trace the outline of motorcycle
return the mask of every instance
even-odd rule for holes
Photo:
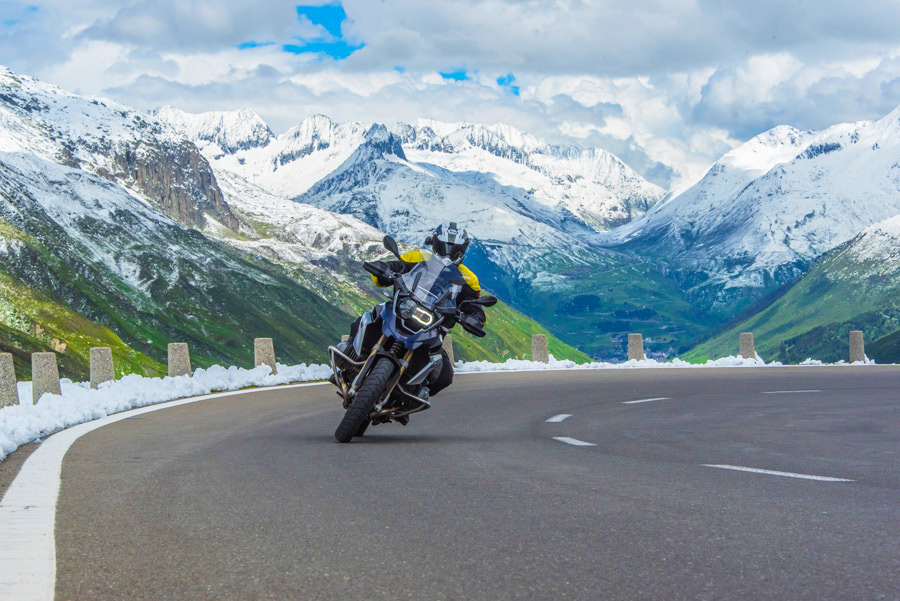
[[[427,381],[434,370],[441,370],[441,353],[429,354],[424,366],[415,373],[408,373],[409,365],[421,362],[421,354],[437,347],[454,323],[458,323],[469,333],[480,338],[486,335],[478,322],[466,318],[462,309],[469,302],[489,308],[498,302],[494,296],[487,296],[465,301],[458,307],[456,300],[465,282],[459,268],[449,259],[421,249],[423,259],[407,273],[393,273],[383,262],[366,262],[363,267],[373,276],[393,282],[393,291],[389,300],[375,309],[381,322],[381,332],[377,341],[363,358],[363,342],[369,327],[376,326],[371,313],[366,313],[361,320],[355,337],[346,348],[328,347],[330,365],[346,411],[335,432],[335,438],[342,444],[364,434],[369,425],[397,421],[405,424],[411,415],[430,408]],[[383,241],[386,249],[402,261],[397,241],[387,235]]]

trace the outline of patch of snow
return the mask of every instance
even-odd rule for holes
[[[739,356],[731,356],[708,361],[704,363],[690,363],[677,358],[667,362],[662,362],[651,359],[639,360],[631,360],[620,363],[597,362],[578,364],[570,360],[557,360],[551,354],[549,363],[511,359],[501,363],[496,363],[485,361],[475,361],[471,362],[457,361],[455,367],[457,373],[560,370],[574,369],[583,370],[615,369],[706,368],[751,367],[785,367],[781,362],[766,362],[758,356],[752,359],[745,359]],[[851,365],[843,361],[829,364],[816,360],[808,359],[799,365],[814,366],[832,366]],[[865,362],[855,362],[852,366],[869,365],[876,365],[875,361],[867,358]]]
[[[92,390],[87,382],[74,383],[66,379],[61,380],[61,395],[45,394],[33,405],[29,404],[32,394],[31,382],[20,382],[17,386],[21,405],[0,408],[0,460],[20,446],[71,426],[130,409],[182,398],[208,394],[214,391],[227,391],[250,387],[268,387],[295,382],[326,379],[331,373],[330,366],[301,364],[292,366],[277,364],[278,374],[272,376],[270,367],[262,365],[253,369],[213,366],[207,369],[197,368],[192,376],[154,378],[132,374],[100,385],[98,389]]]

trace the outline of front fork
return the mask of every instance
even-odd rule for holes
[[[343,397],[343,404],[345,409],[351,404],[359,386],[368,375],[379,353],[384,354],[388,352],[384,347],[388,340],[385,335],[381,335],[378,341],[372,348],[365,361],[355,361],[333,346],[329,348],[331,366],[340,390],[338,394]],[[376,418],[398,417],[427,409],[431,406],[427,401],[411,394],[398,385],[401,378],[408,368],[414,353],[412,349],[407,349],[402,357],[391,356],[399,364],[399,368],[392,378],[369,418]],[[411,410],[399,412],[392,408],[384,410],[384,404],[391,396],[395,389],[409,400],[416,402],[418,406]],[[344,379],[342,371],[337,366],[336,357],[340,357],[344,361],[351,365],[359,367],[359,371],[352,383],[348,384]],[[394,352],[396,347],[389,350]]]

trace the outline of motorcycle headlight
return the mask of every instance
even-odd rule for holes
[[[399,315],[404,319],[408,319],[412,317],[413,313],[417,306],[415,302],[410,299],[403,299],[399,304],[397,310]]]
[[[423,327],[429,327],[434,321],[434,314],[417,305],[412,311],[411,318],[417,323]]]

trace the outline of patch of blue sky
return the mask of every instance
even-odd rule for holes
[[[306,17],[312,24],[322,26],[327,32],[336,38],[342,38],[341,25],[347,18],[346,12],[340,2],[333,2],[328,4],[320,6],[300,5],[296,7],[298,17]]]
[[[19,24],[26,20],[30,15],[38,11],[39,7],[35,5],[16,6],[6,2],[0,2],[0,23],[5,27],[11,27]]]
[[[363,42],[355,43],[346,39],[342,30],[342,25],[347,19],[347,15],[341,3],[337,1],[322,6],[300,5],[296,7],[298,19],[307,19],[314,25],[322,27],[328,34],[319,37],[309,38],[303,38],[297,37],[297,43],[285,44],[281,47],[284,51],[296,54],[311,53],[318,54],[323,57],[327,55],[336,60],[345,59],[358,50],[366,46]]]
[[[250,41],[246,41],[236,45],[237,48],[242,50],[260,47],[274,45],[274,42],[270,41],[259,42],[251,40]]]
[[[471,78],[467,73],[465,69],[457,69],[457,70],[445,72],[442,71],[438,73],[442,76],[441,77],[447,80],[459,81],[463,81],[471,79]]]
[[[511,73],[497,78],[497,84],[508,92],[514,95],[519,96],[520,92],[520,87],[514,84],[515,80],[515,76]]]
[[[327,55],[337,60],[344,59],[365,46],[365,44],[352,45],[342,39],[337,41],[302,41],[298,44],[289,44],[283,45],[283,50],[294,54],[311,53],[315,53]]]

